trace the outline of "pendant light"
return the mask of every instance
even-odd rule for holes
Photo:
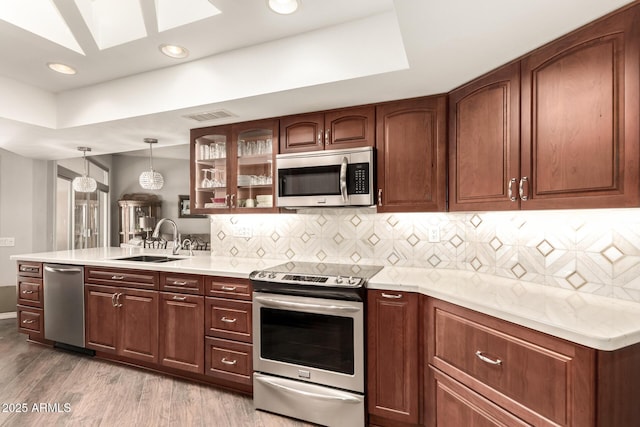
[[[158,143],[157,139],[151,138],[145,138],[144,141],[145,143],[149,144],[150,152],[150,169],[141,173],[139,177],[139,182],[140,186],[144,189],[151,190],[158,190],[162,188],[164,184],[164,180],[162,175],[158,172],[154,171],[153,167],[152,152],[152,148],[153,144]]]
[[[97,187],[96,179],[88,176],[88,162],[86,158],[86,153],[91,151],[91,147],[76,147],[79,151],[83,152],[83,160],[84,172],[82,176],[77,177],[73,179],[72,183],[72,187],[74,191],[82,193],[90,193],[96,191]]]

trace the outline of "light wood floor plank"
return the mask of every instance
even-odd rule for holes
[[[58,426],[101,427],[172,427],[176,426],[255,427],[310,427],[314,425],[253,409],[252,398],[205,385],[190,382],[146,371],[42,346],[26,341],[26,336],[18,333],[15,319],[0,320],[0,404],[28,402],[28,413],[0,413],[0,427]],[[66,402],[72,407],[70,413],[32,412],[33,403],[49,405],[59,404],[61,409]]]

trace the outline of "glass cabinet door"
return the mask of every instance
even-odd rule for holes
[[[193,143],[195,143],[193,157],[195,161],[192,170],[192,180],[195,191],[192,197],[192,206],[195,210],[204,209],[225,209],[229,208],[230,197],[227,185],[228,173],[228,167],[227,156],[231,152],[230,139],[223,128],[220,133],[213,133],[196,137]]]
[[[273,189],[274,159],[274,149],[277,145],[277,121],[268,120],[244,124],[235,129],[234,134],[237,150],[237,157],[235,199],[234,207],[252,209],[271,209],[274,205]]]

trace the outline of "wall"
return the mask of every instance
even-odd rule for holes
[[[0,247],[0,287],[5,286],[15,288],[16,262],[9,259],[11,255],[46,251],[53,247],[53,217],[47,213],[52,212],[55,177],[54,162],[24,158],[0,148],[0,237],[15,237],[15,247]],[[0,312],[15,311],[15,298],[10,308],[0,306]],[[7,294],[5,289],[3,295]]]
[[[140,186],[138,181],[140,173],[149,168],[149,157],[119,154],[113,155],[112,166],[112,187],[110,188],[112,205],[111,220],[111,246],[119,246],[119,213],[117,201],[121,199],[124,194],[135,193],[152,193],[160,196],[162,200],[161,217],[166,217],[175,220],[181,234],[207,234],[209,230],[209,220],[205,218],[179,218],[178,195],[189,195],[189,159],[164,158],[155,156],[156,150],[154,150],[153,168],[164,176],[164,187],[158,191],[143,190]],[[163,225],[163,233],[169,233],[171,227]],[[185,149],[188,158],[188,145],[184,145]]]
[[[640,302],[640,209],[628,209],[564,211],[396,214],[376,214],[374,208],[359,209],[330,209],[304,210],[297,214],[245,215],[214,215],[211,226],[212,255],[342,263],[348,262],[398,266],[470,270],[525,280],[542,285],[558,287]],[[236,227],[251,227],[251,238],[233,237]],[[429,227],[439,230],[440,243],[428,243]]]

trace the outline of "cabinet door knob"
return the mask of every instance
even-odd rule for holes
[[[228,318],[225,316],[226,317],[222,317],[221,320],[222,321],[226,323],[234,323],[238,320],[235,318]]]
[[[231,365],[235,365],[237,364],[237,360],[227,360],[224,356],[221,360],[222,363],[224,364]]]
[[[517,197],[513,195],[513,185],[518,183],[516,178],[512,178],[507,182],[508,188],[508,196],[511,202],[515,202],[517,201]]]
[[[519,186],[519,191],[520,199],[523,201],[527,201],[529,198],[529,196],[524,194],[524,186],[526,182],[527,184],[527,190],[529,190],[528,181],[528,177],[525,176],[520,179]]]
[[[482,361],[491,365],[495,365],[498,366],[502,365],[502,360],[498,359],[493,359],[484,355],[483,352],[479,350],[475,352],[475,355]]]

